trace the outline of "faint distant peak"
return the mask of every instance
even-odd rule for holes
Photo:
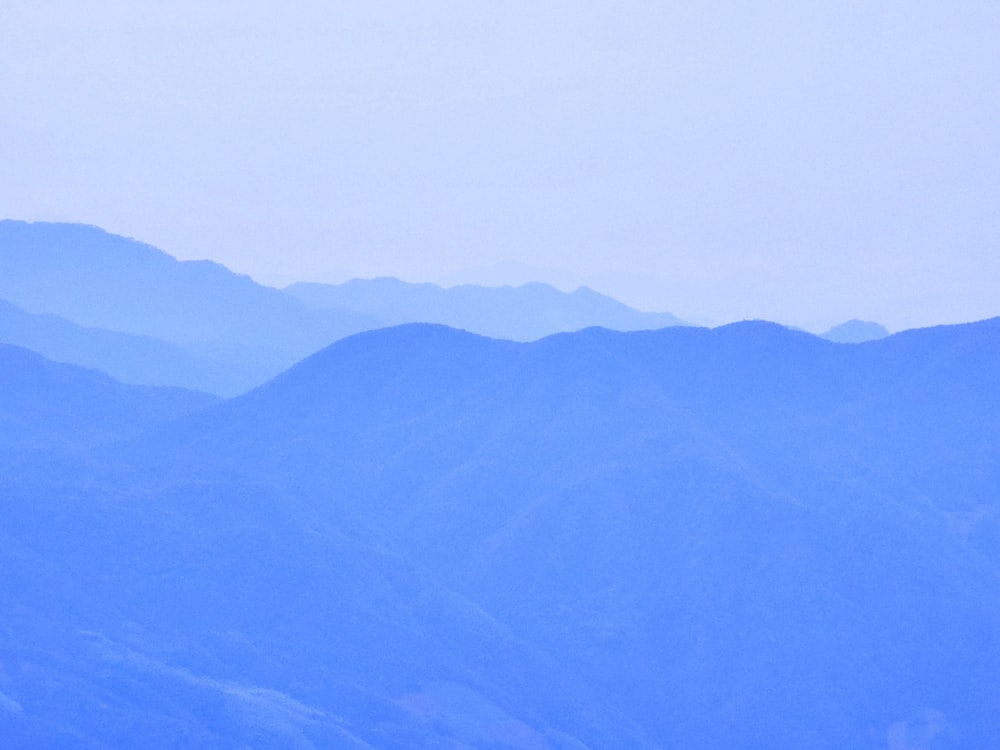
[[[519,287],[536,282],[542,282],[564,292],[569,292],[581,285],[581,280],[579,276],[563,269],[535,266],[511,260],[505,260],[493,264],[462,269],[439,279],[440,285],[446,288],[461,286],[500,287]]]
[[[839,343],[860,343],[885,338],[891,334],[885,327],[875,322],[853,319],[840,324],[821,334],[822,338]]]

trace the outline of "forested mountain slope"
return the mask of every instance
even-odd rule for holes
[[[192,741],[223,747],[321,747],[982,748],[1000,732],[994,688],[1000,678],[1000,395],[1000,318],[975,324],[912,331],[860,345],[837,344],[766,323],[625,333],[593,329],[525,344],[491,340],[438,326],[414,325],[365,333],[337,342],[257,390],[89,455],[87,462],[50,475],[40,463],[4,479],[5,645],[0,732],[75,746],[114,747],[138,737],[162,746]]]

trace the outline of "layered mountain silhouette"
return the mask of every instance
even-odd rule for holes
[[[672,314],[639,312],[611,298],[584,287],[568,294],[542,283],[531,283],[518,286],[489,287],[466,285],[445,289],[429,283],[411,284],[392,278],[357,279],[337,285],[298,282],[285,290],[315,309],[341,309],[375,317],[390,325],[416,322],[437,323],[491,337],[521,341],[531,341],[551,334],[598,326],[622,331],[660,328],[685,324]]]
[[[245,392],[274,374],[270,367],[254,368],[248,365],[237,367],[196,354],[181,345],[151,337],[81,326],[54,315],[29,313],[0,299],[0,341],[30,349],[52,360],[80,365],[100,370],[125,383],[181,387],[230,396]]]
[[[300,284],[281,292],[208,261],[179,261],[154,247],[85,225],[0,221],[0,302],[0,341],[29,347],[54,359],[101,369],[125,381],[145,385],[173,385],[232,396],[259,385],[306,356],[340,338],[354,333],[407,322],[437,322],[496,337],[526,340],[596,325],[623,330],[659,327],[681,323],[670,314],[640,313],[614,300],[583,288],[569,295],[539,283],[513,288],[462,287],[447,290],[427,284],[409,284],[393,279],[359,280],[338,286]]]
[[[371,321],[333,311],[320,316],[280,291],[262,286],[211,261],[179,261],[151,246],[86,225],[31,223],[4,221],[0,223],[0,247],[6,271],[0,281],[0,297],[30,312],[54,314],[82,325],[147,336],[187,344],[228,346],[236,344],[250,348],[268,348],[300,355],[341,336],[364,329]]]
[[[31,456],[4,473],[0,545],[0,612],[5,628],[0,662],[0,736],[17,746],[652,748],[784,747],[981,748],[1000,734],[994,687],[1000,674],[1000,454],[1000,318],[975,324],[918,330],[848,347],[763,322],[624,333],[595,328],[524,343],[490,339],[436,325],[406,325],[345,337],[243,397],[167,410],[140,433],[126,423],[113,445],[106,430],[81,460]],[[38,377],[35,398],[77,410],[58,377]],[[75,422],[37,409],[29,427],[72,436]],[[35,361],[74,384],[89,373]],[[165,391],[131,390],[154,404]]]
[[[378,321],[342,311],[313,311],[290,296],[208,261],[178,261],[154,247],[89,226],[1,221],[0,226],[0,254],[5,272],[0,278],[0,298],[30,313],[55,315],[85,327],[156,338],[184,348],[194,359],[228,369],[228,380],[207,374],[197,386],[231,394],[234,387],[259,384],[304,356],[345,335],[378,326]],[[189,375],[180,364],[180,377],[171,385],[190,385]],[[158,384],[163,380],[143,379],[144,384]],[[82,357],[74,363],[91,364]]]
[[[115,442],[201,409],[220,400],[207,394],[175,388],[155,388],[124,385],[100,372],[52,362],[22,347],[0,344],[0,451],[7,455],[28,451],[49,454],[65,451],[77,451],[102,443]]]

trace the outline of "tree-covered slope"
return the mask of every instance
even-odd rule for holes
[[[94,454],[67,474],[8,482],[4,539],[9,659],[26,666],[0,679],[12,731],[67,732],[115,747],[140,725],[167,744],[189,737],[221,746],[495,747],[880,747],[981,748],[1000,732],[993,687],[1000,676],[1000,492],[1000,319],[975,324],[914,331],[859,345],[841,345],[766,323],[625,333],[593,329],[525,344],[491,340],[437,326],[414,325],[366,333],[339,341],[255,391]],[[111,723],[93,719],[99,701],[118,713]]]

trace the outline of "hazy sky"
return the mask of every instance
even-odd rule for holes
[[[3,0],[0,11],[0,214],[7,218],[81,221],[141,239],[183,258],[210,257],[268,283],[392,274],[410,280],[515,279],[528,266],[565,285],[583,280],[637,305],[707,322],[759,316],[818,329],[849,317],[873,318],[893,328],[1000,315],[1000,4],[995,0],[919,0],[776,2],[503,1],[190,2]]]

